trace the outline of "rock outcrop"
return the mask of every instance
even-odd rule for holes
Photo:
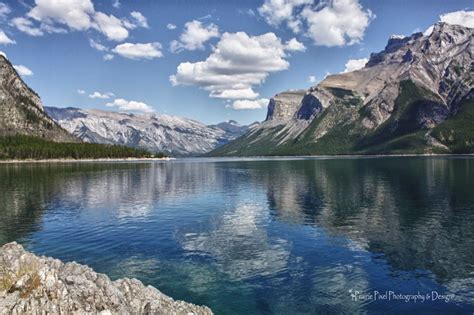
[[[430,34],[416,33],[410,36],[392,36],[383,51],[372,54],[364,68],[352,72],[330,75],[317,85],[299,94],[301,98],[298,104],[297,98],[278,95],[269,102],[267,120],[240,138],[214,151],[210,155],[271,155],[407,153],[474,153],[474,133],[471,129],[474,94],[474,30],[471,28],[443,23],[437,23]]]
[[[39,257],[24,250],[22,246],[16,243],[4,244],[0,249],[0,314],[143,314],[191,314],[202,315],[213,314],[209,308],[175,300],[165,295],[153,287],[147,286],[135,279],[120,279],[112,282],[106,275],[95,273],[91,268],[75,263],[64,263],[56,259],[45,257]]]
[[[4,56],[0,56],[0,136],[19,134],[41,137],[50,140],[61,142],[77,142],[78,140],[63,129],[47,115],[44,111],[42,103],[38,95],[26,85],[8,60]]]

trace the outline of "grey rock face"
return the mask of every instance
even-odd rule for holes
[[[62,108],[46,107],[45,111],[62,127],[83,141],[93,143],[116,144],[142,148],[155,152],[165,152],[169,154],[178,156],[203,154],[236,138],[247,131],[248,127],[229,122],[216,125],[208,126],[194,120],[174,116],[159,114],[147,114],[139,115],[98,110],[90,110],[74,108]]]
[[[288,91],[280,93],[271,98],[268,107],[268,111],[266,121],[277,120],[281,121],[285,121],[293,118],[295,114],[298,110],[300,106],[302,100],[306,92],[305,90],[295,90],[293,91]]]
[[[22,246],[16,243],[10,243],[0,247],[0,314],[143,314],[191,314],[202,315],[213,314],[209,308],[175,300],[165,295],[155,288],[150,286],[146,286],[138,280],[126,278],[112,281],[105,275],[96,273],[88,267],[73,262],[65,264],[57,259],[42,257],[38,257],[31,253],[25,251]]]
[[[59,126],[44,112],[42,103],[38,95],[25,84],[6,57],[0,56],[0,135],[8,135],[19,134],[42,137],[49,140],[67,142],[74,142],[78,140],[72,136]]]

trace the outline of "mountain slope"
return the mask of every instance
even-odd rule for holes
[[[270,102],[266,121],[250,129],[245,135],[214,151],[210,155],[279,155],[322,154],[427,153],[431,152],[448,153],[463,153],[474,152],[474,135],[468,122],[472,115],[474,64],[473,59],[474,29],[438,22],[430,35],[416,33],[408,37],[392,37],[383,51],[372,55],[364,68],[353,72],[330,75],[319,84],[302,93],[291,91],[278,94]]]
[[[49,117],[44,111],[41,100],[37,94],[25,84],[11,64],[4,56],[0,56],[0,136],[26,135],[39,137],[59,142],[77,142],[78,140],[62,128]]]
[[[46,112],[59,124],[71,133],[84,141],[94,143],[117,144],[146,149],[155,152],[165,152],[172,155],[196,155],[205,153],[238,137],[247,130],[247,126],[241,126],[234,122],[222,123],[218,125],[208,126],[194,120],[161,114],[147,114],[139,115],[98,110],[89,110],[74,108],[63,108],[45,107]]]

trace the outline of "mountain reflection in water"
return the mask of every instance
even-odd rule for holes
[[[405,157],[397,158],[274,159],[243,159],[239,160],[193,159],[162,163],[95,163],[0,165],[0,244],[16,240],[35,252],[86,264],[115,278],[126,276],[138,278],[177,298],[208,305],[217,313],[287,313],[420,312],[474,312],[474,262],[471,256],[474,246],[474,158],[445,158]],[[455,294],[456,300],[450,303],[440,302],[411,303],[388,301],[352,301],[349,290],[367,292],[391,290],[406,294],[435,292]]]

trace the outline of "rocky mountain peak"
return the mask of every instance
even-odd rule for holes
[[[39,137],[54,141],[67,142],[74,142],[78,140],[54,122],[44,111],[40,97],[23,81],[7,58],[0,56],[0,136],[9,135],[20,134]]]

